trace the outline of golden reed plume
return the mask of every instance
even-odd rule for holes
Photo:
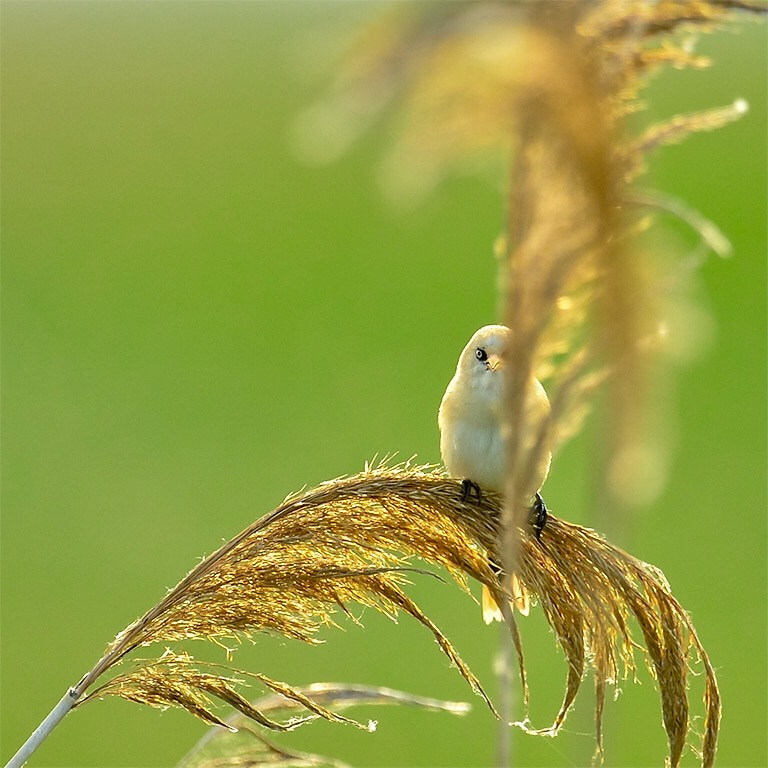
[[[97,686],[93,685],[140,646],[188,639],[236,637],[267,629],[311,643],[319,626],[332,623],[332,613],[356,601],[392,615],[404,610],[428,629],[468,683],[494,709],[476,678],[444,635],[402,590],[409,567],[403,557],[416,556],[446,568],[465,589],[467,576],[486,584],[499,601],[504,600],[502,586],[488,559],[498,560],[503,498],[487,492],[479,499],[464,500],[460,482],[421,468],[380,466],[320,486],[290,499],[201,562],[151,610],[119,634],[93,669],[65,697],[73,706],[111,695],[158,707],[177,706],[212,724],[228,725],[214,710],[213,700],[226,703],[262,727],[288,731],[313,716],[354,723],[314,700],[311,694],[265,676],[197,662],[187,654],[166,651],[160,658],[132,660],[130,667]],[[702,658],[706,672],[706,715],[702,749],[703,765],[712,765],[717,738],[719,699],[714,673],[687,614],[675,600],[659,570],[632,558],[591,530],[551,517],[539,542],[528,524],[519,530],[520,554],[517,568],[521,580],[539,602],[564,651],[568,669],[563,703],[548,731],[555,732],[563,722],[579,690],[585,670],[591,665],[597,693],[596,730],[599,745],[605,686],[634,668],[631,616],[639,623],[648,663],[658,680],[673,766],[677,764],[688,733],[687,673],[691,652]],[[284,721],[273,720],[236,691],[245,677],[299,705],[307,714]],[[521,677],[525,680],[522,646],[515,631]]]
[[[470,686],[496,712],[482,686],[444,634],[405,592],[414,557],[445,568],[465,588],[470,577],[487,586],[504,610],[517,656],[527,714],[528,692],[521,639],[493,561],[517,577],[538,601],[565,654],[567,669],[563,702],[547,733],[559,730],[589,668],[596,691],[595,721],[598,755],[602,750],[602,718],[606,686],[635,669],[634,649],[640,648],[658,684],[671,766],[678,766],[689,732],[688,672],[693,656],[702,660],[705,677],[701,765],[714,764],[720,715],[720,698],[713,668],[690,620],[658,569],[635,559],[592,530],[550,516],[540,540],[533,534],[521,488],[543,453],[577,431],[595,390],[604,383],[612,412],[604,477],[615,497],[638,490],[637,472],[653,464],[653,449],[642,420],[651,352],[659,340],[658,302],[650,300],[658,285],[645,254],[630,247],[644,224],[631,183],[643,172],[648,152],[695,131],[717,128],[745,111],[741,103],[645,128],[638,136],[628,136],[625,119],[640,108],[638,94],[650,72],[663,65],[700,67],[705,63],[675,36],[692,28],[706,31],[732,18],[736,10],[765,12],[765,5],[744,0],[579,1],[551,3],[462,2],[398,4],[371,28],[343,67],[329,100],[312,110],[303,124],[329,153],[341,151],[387,104],[401,100],[401,126],[385,171],[391,187],[412,196],[424,193],[449,172],[483,163],[501,150],[511,150],[506,228],[499,242],[504,320],[513,333],[508,355],[507,420],[510,436],[507,494],[464,499],[460,482],[426,468],[376,466],[289,498],[200,563],[154,607],[118,635],[95,665],[69,692],[7,766],[19,768],[56,723],[74,706],[112,695],[155,706],[179,706],[210,723],[229,727],[215,705],[223,702],[263,728],[286,731],[315,716],[350,723],[320,695],[256,673],[197,662],[185,652],[169,651],[151,660],[130,657],[139,647],[203,638],[212,641],[267,631],[312,643],[320,626],[333,624],[333,613],[359,603],[392,615],[405,611],[428,630]],[[529,452],[519,444],[524,386],[532,373],[546,383],[553,409]],[[293,704],[287,720],[270,717],[273,707],[248,701],[237,689],[246,677]],[[507,706],[501,708],[503,728],[509,720]],[[653,485],[652,472],[644,472],[643,483]]]

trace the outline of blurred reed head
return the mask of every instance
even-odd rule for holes
[[[691,301],[695,272],[679,253],[663,258],[640,236],[651,227],[656,209],[677,215],[698,231],[705,246],[727,253],[727,241],[710,222],[681,203],[638,187],[653,151],[696,132],[716,129],[743,115],[747,107],[742,100],[701,113],[674,115],[658,125],[643,121],[645,87],[661,69],[704,68],[711,62],[695,53],[696,36],[736,23],[750,13],[766,12],[764,4],[747,0],[570,0],[566,2],[403,2],[389,5],[355,36],[335,70],[327,94],[302,115],[295,130],[303,157],[329,161],[348,149],[377,119],[386,122],[390,139],[380,170],[384,192],[397,204],[413,204],[451,175],[478,172],[495,180],[506,175],[506,222],[495,248],[500,268],[500,319],[513,330],[509,414],[513,442],[516,434],[518,383],[532,373],[543,381],[555,406],[539,450],[555,447],[579,431],[598,389],[604,392],[602,468],[595,468],[604,485],[595,506],[603,524],[611,525],[625,509],[652,502],[665,487],[669,424],[675,421],[664,400],[675,365],[704,343],[690,329],[701,324],[702,310]],[[537,458],[519,456],[513,443],[510,480],[516,487]]]

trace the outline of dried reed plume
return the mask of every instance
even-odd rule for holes
[[[236,637],[267,630],[312,643],[320,625],[333,623],[332,613],[355,602],[374,607],[387,614],[408,613],[427,628],[470,686],[493,708],[481,685],[445,636],[402,590],[411,555],[445,567],[464,588],[468,576],[486,584],[500,601],[503,588],[488,559],[498,560],[502,497],[484,492],[480,500],[464,500],[459,482],[420,468],[379,466],[350,477],[328,482],[285,502],[200,563],[150,611],[119,634],[93,669],[65,697],[71,706],[111,695],[154,706],[178,706],[211,724],[228,725],[214,709],[214,700],[226,703],[264,728],[287,731],[313,717],[354,722],[324,706],[309,693],[262,675],[197,663],[187,654],[166,651],[158,660],[133,660],[128,669],[96,686],[97,682],[137,647],[186,639]],[[592,667],[597,695],[596,730],[599,749],[602,744],[601,719],[606,685],[634,669],[631,617],[635,618],[641,630],[647,661],[658,680],[672,766],[678,764],[688,730],[686,680],[691,652],[702,658],[706,673],[705,723],[702,748],[703,766],[713,763],[719,716],[719,697],[712,667],[686,613],[675,600],[659,571],[614,547],[595,532],[551,517],[539,542],[527,525],[520,530],[519,577],[539,602],[565,653],[568,669],[562,706],[546,732],[557,732],[577,695],[586,668]],[[284,721],[272,719],[236,690],[246,677],[302,707],[307,714]],[[516,633],[520,675],[525,682],[522,646]]]

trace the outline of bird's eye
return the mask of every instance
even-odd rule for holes
[[[476,357],[479,361],[483,362],[487,361],[488,357],[486,351],[481,348],[477,348],[475,353]]]

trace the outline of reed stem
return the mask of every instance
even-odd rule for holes
[[[69,688],[66,693],[5,766],[5,768],[21,768],[56,726],[72,708],[80,697],[82,690],[78,688]]]

